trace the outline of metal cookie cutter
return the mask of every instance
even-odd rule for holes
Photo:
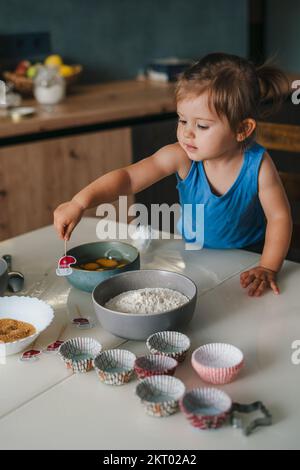
[[[272,424],[272,416],[268,409],[264,405],[261,401],[257,401],[250,404],[245,404],[233,403],[231,412],[230,417],[230,423],[233,427],[237,428],[242,429],[244,435],[247,436],[251,434],[257,427],[264,426],[268,426]],[[244,413],[248,414],[256,411],[260,411],[264,417],[255,419],[246,426],[244,426],[241,418],[237,416],[237,413]]]

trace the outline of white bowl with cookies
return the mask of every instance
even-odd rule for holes
[[[18,353],[26,349],[34,342],[41,332],[45,330],[51,323],[54,317],[53,309],[46,303],[38,298],[21,296],[5,296],[0,298],[0,357],[6,356]]]

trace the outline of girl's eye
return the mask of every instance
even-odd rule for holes
[[[199,123],[197,126],[197,128],[202,129],[207,129],[210,127],[200,125]]]
[[[178,122],[182,124],[186,124],[186,121],[179,118],[178,121]]]

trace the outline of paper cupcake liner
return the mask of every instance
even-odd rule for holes
[[[191,362],[193,367],[203,381],[215,384],[225,384],[231,382],[237,375],[243,366],[244,362],[242,352],[237,348],[229,344],[219,343],[211,343],[200,347],[193,352]]]
[[[222,426],[229,416],[232,406],[231,398],[223,391],[213,388],[196,388],[186,393],[180,401],[180,408],[192,426],[202,429],[218,428]]]
[[[58,354],[66,365],[66,367],[72,369],[76,373],[83,372],[87,372],[93,368],[93,361],[96,356],[100,353],[102,348],[101,344],[92,338],[84,337],[77,337],[66,341],[60,346]]]
[[[113,385],[122,385],[130,381],[133,375],[134,371],[134,364],[137,357],[132,353],[130,351],[118,349],[112,349],[103,352],[98,355],[94,360],[94,366],[97,374],[100,380],[106,384]]]
[[[176,412],[179,408],[179,401],[182,397],[185,391],[185,387],[182,381],[171,376],[165,375],[157,375],[155,376],[148,377],[140,381],[136,388],[136,394],[140,399],[143,406],[148,415],[158,417],[166,417]]]
[[[177,360],[173,358],[168,356],[158,355],[153,354],[151,355],[143,356],[136,359],[134,367],[136,374],[139,379],[143,379],[155,375],[173,375],[178,365]]]
[[[243,365],[242,363],[237,368],[219,369],[219,370],[197,366],[192,365],[199,375],[205,382],[210,383],[217,385],[223,385],[231,382],[235,379]]]
[[[179,332],[173,331],[163,331],[152,334],[147,340],[146,344],[151,354],[159,354],[171,357],[175,359],[179,362],[183,362],[190,347],[190,342],[189,338],[185,335]]]

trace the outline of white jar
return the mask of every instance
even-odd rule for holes
[[[34,95],[36,99],[40,104],[47,105],[53,105],[58,103],[64,99],[65,95],[65,82],[64,78],[59,75],[57,69],[48,67],[41,67],[38,72],[36,79],[34,81]]]

